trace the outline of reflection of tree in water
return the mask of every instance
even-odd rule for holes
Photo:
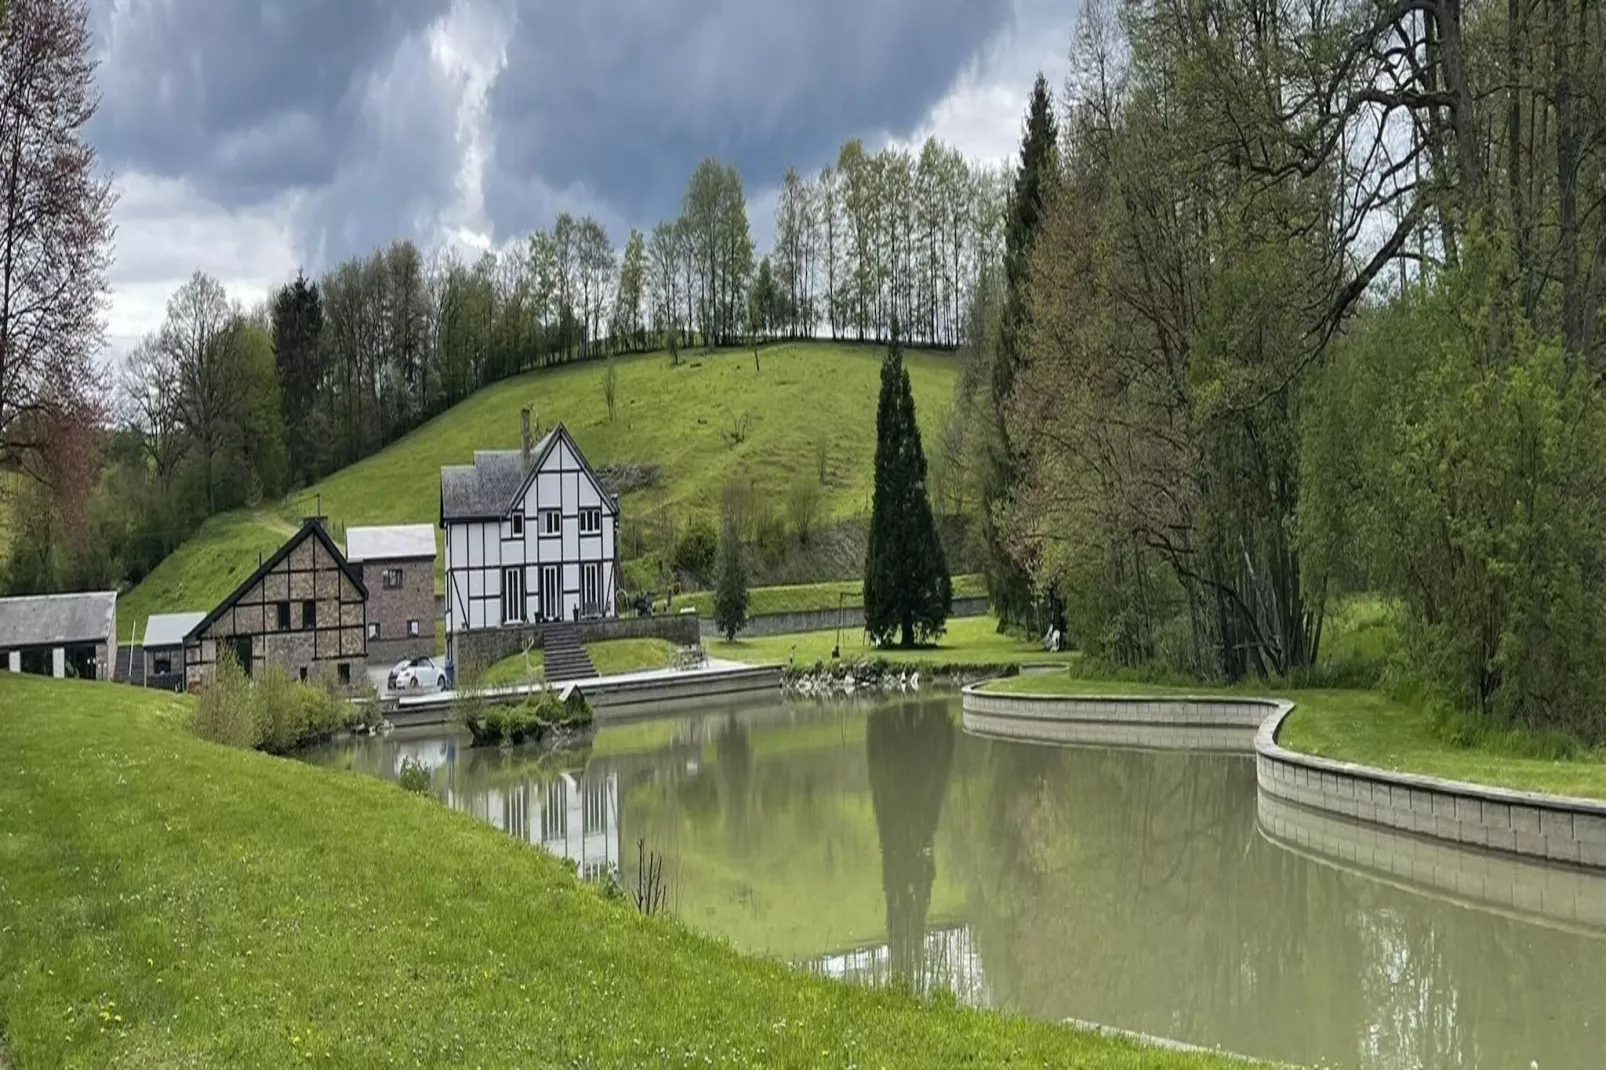
[[[880,840],[888,938],[892,970],[918,987],[924,984],[923,940],[935,874],[933,842],[952,765],[955,730],[944,701],[906,703],[872,712],[868,723],[866,749],[874,810]]]
[[[721,809],[724,815],[728,848],[734,858],[745,855],[749,846],[753,761],[753,756],[748,724],[733,714],[728,718],[724,730],[715,739],[716,768],[721,798]]]

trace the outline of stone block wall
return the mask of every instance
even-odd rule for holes
[[[376,664],[390,664],[405,657],[436,654],[435,627],[437,616],[437,600],[434,590],[434,561],[433,557],[398,560],[373,560],[358,566],[368,592],[367,621],[369,626],[379,625],[379,636],[368,641],[368,660]],[[385,586],[385,572],[400,569],[402,582],[399,588]],[[415,620],[418,626],[418,636],[409,636],[407,626]]]

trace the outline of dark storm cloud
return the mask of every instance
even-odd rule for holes
[[[92,133],[103,156],[113,168],[188,178],[202,194],[229,206],[274,196],[288,187],[311,187],[334,179],[353,141],[361,138],[368,80],[409,36],[419,32],[447,6],[444,0],[185,0],[96,0],[93,24],[104,57],[99,76],[103,99]]]
[[[848,136],[907,133],[942,96],[968,61],[1010,23],[1010,0],[749,0],[684,0],[673,5],[649,0],[521,0],[505,67],[491,93],[496,151],[485,194],[499,234],[544,224],[542,200],[531,188],[582,188],[626,217],[642,223],[672,210],[697,160],[711,154],[738,164],[751,191],[777,183],[789,162],[810,168],[830,158]]]

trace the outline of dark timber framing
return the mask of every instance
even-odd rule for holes
[[[291,671],[366,661],[368,592],[359,571],[351,565],[326,531],[322,518],[311,518],[184,637],[186,676],[191,685],[204,681],[215,668],[220,648],[251,642],[252,662],[277,661]],[[287,601],[290,606],[290,628],[278,627],[278,607]],[[309,628],[306,621],[306,605],[314,606],[314,620]]]

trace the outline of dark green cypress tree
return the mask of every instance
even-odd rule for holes
[[[934,639],[944,631],[952,600],[951,580],[926,489],[927,470],[908,373],[903,366],[897,321],[883,366],[878,406],[875,475],[864,591],[866,628],[875,643],[885,646],[896,637],[904,647]]]
[[[1042,222],[1046,201],[1058,177],[1057,129],[1047,80],[1039,72],[1029,102],[1019,165],[1007,209],[1004,256],[1005,282],[1004,306],[997,351],[991,355],[990,388],[995,423],[982,490],[982,530],[987,551],[986,576],[990,598],[1002,623],[1026,624],[1032,608],[1029,577],[1010,555],[999,512],[1011,503],[1020,479],[1021,463],[1009,438],[1005,414],[1018,375],[1025,362],[1025,346],[1030,323],[1028,296],[1031,249]]]
[[[748,583],[739,535],[731,518],[727,517],[723,525],[718,547],[718,561],[713,609],[716,627],[732,642],[736,633],[746,624],[749,601]]]

